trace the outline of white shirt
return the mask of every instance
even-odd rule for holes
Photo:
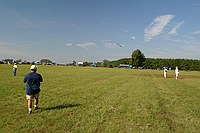
[[[17,68],[17,65],[14,65],[13,68]]]

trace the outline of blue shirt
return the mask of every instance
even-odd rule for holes
[[[43,82],[43,79],[41,75],[35,72],[31,72],[27,74],[26,74],[24,78],[24,83],[26,83],[26,93],[27,95],[31,95],[36,94],[40,92],[40,82]]]

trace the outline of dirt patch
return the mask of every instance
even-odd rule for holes
[[[180,75],[179,79],[180,78],[200,78],[200,76],[188,75]]]

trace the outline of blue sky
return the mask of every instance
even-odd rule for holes
[[[161,0],[0,0],[0,60],[7,58],[20,59],[30,61],[38,61],[43,58],[47,58],[59,63],[65,63],[74,61],[89,61],[93,62],[106,60],[116,60],[122,58],[130,58],[133,51],[139,49],[143,52],[146,58],[177,58],[200,59],[200,1],[198,0],[175,0],[171,1]],[[123,45],[123,47],[119,47],[117,43]]]

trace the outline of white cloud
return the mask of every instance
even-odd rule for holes
[[[134,36],[130,37],[132,40],[135,40],[136,38],[137,37]]]
[[[193,32],[190,34],[200,34],[200,30],[198,31]]]
[[[73,45],[74,46],[81,47],[86,49],[92,46],[95,46],[96,44],[92,42],[83,42],[85,43],[80,43],[74,44],[70,43],[66,43],[65,46],[72,46]]]
[[[66,43],[68,44],[65,44],[65,46],[72,46],[74,44],[70,43]]]
[[[144,33],[144,41],[147,42],[151,41],[152,39],[159,35],[168,23],[173,19],[174,15],[160,15],[162,16],[157,16],[149,26],[145,28]]]
[[[86,43],[75,44],[78,46],[83,48],[87,48],[93,46],[97,45],[96,44],[92,42],[84,42]]]
[[[179,27],[180,29],[180,26],[185,22],[183,21],[181,22],[174,27],[168,34],[171,35],[178,35],[177,30]]]
[[[109,42],[105,42],[104,45],[109,48],[114,48],[115,47],[114,43]]]

